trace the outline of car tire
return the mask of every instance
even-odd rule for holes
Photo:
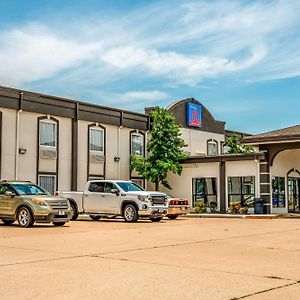
[[[16,220],[6,219],[2,219],[2,222],[6,225],[10,225],[14,223],[15,221]]]
[[[53,225],[56,226],[64,226],[65,224],[65,222],[53,222]]]
[[[90,218],[95,221],[99,221],[102,217],[97,215],[89,215]]]
[[[178,215],[167,215],[167,217],[171,220],[173,220],[177,219]]]
[[[78,216],[78,211],[76,205],[72,202],[70,202],[71,211],[72,213],[71,217],[71,221],[73,221],[77,220]]]
[[[149,219],[153,222],[159,222],[164,218],[162,217],[154,217],[156,218],[153,217]]]
[[[136,207],[132,204],[129,204],[125,205],[123,213],[124,220],[127,222],[137,222],[138,218],[138,213]]]
[[[17,219],[20,227],[26,228],[31,227],[33,226],[34,222],[34,218],[31,211],[28,207],[22,206],[24,207],[19,208],[17,214]]]

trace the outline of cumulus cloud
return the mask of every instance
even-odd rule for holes
[[[241,1],[178,1],[175,6],[171,3],[158,2],[128,13],[121,18],[102,21],[89,21],[88,16],[82,24],[65,21],[64,35],[59,28],[38,23],[34,23],[0,32],[0,80],[3,84],[20,85],[55,77],[75,85],[84,84],[101,86],[119,80],[142,79],[146,82],[155,79],[163,85],[179,85],[194,86],[200,84],[206,79],[227,77],[247,81],[258,81],[296,76],[300,75],[299,37],[300,23],[299,14],[300,2],[296,0],[252,1],[248,3]]]

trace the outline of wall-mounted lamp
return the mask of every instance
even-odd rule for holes
[[[114,157],[114,161],[117,162],[121,161],[120,160],[120,157]]]
[[[19,154],[26,154],[27,150],[26,148],[19,148]]]

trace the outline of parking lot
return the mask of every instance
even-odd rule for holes
[[[164,220],[160,223],[141,221],[131,224],[118,220],[90,221],[86,218],[57,229],[50,225],[37,225],[29,229],[22,229],[16,225],[8,226],[0,225],[0,299],[34,298],[39,299],[215,299],[299,299],[300,281],[300,219],[249,220],[245,219],[192,219],[182,218],[174,221]]]

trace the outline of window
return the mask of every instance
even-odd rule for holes
[[[211,156],[219,154],[218,153],[218,145],[217,141],[213,140],[209,140],[207,143],[207,155]]]
[[[144,188],[144,179],[142,178],[132,178],[131,181],[135,184],[139,186]]]
[[[131,154],[136,155],[144,156],[144,135],[137,132],[133,132],[135,133],[131,133]]]
[[[89,129],[90,142],[89,147],[90,151],[97,152],[104,152],[104,130],[101,128],[95,127],[93,127]]]
[[[279,207],[285,207],[285,178],[283,177],[272,177],[272,204],[274,208]]]
[[[227,142],[221,142],[221,153],[224,154],[229,154],[230,153],[230,149],[232,149],[225,143]]]
[[[255,177],[253,176],[249,176],[245,177],[228,177],[228,202],[229,207],[231,203],[240,203],[242,207],[248,202],[245,201],[250,201],[254,200],[255,194]]]
[[[93,182],[91,183],[90,184],[90,185],[88,189],[91,192],[96,192],[100,193],[102,192],[103,194],[104,190],[104,187],[105,183],[103,182]]]
[[[56,147],[57,143],[57,124],[54,122],[50,120],[41,120],[39,123],[39,142],[40,146],[49,147]]]
[[[18,195],[46,195],[48,194],[45,190],[38,186],[37,185],[28,183],[29,184],[19,184],[15,183],[11,185],[17,194]]]
[[[52,195],[56,194],[55,193],[56,185],[56,176],[52,175],[39,175],[39,184],[41,187]]]
[[[6,193],[4,192],[11,191],[11,189],[6,185],[0,185],[0,195],[4,195]]]
[[[216,207],[217,205],[217,191],[216,178],[193,178],[192,182],[193,188],[193,204],[197,201],[201,201],[210,206],[213,203]]]
[[[92,182],[89,187],[88,189],[90,192],[99,193],[111,193],[112,188],[113,189],[117,189],[117,188],[113,183],[109,182]]]

